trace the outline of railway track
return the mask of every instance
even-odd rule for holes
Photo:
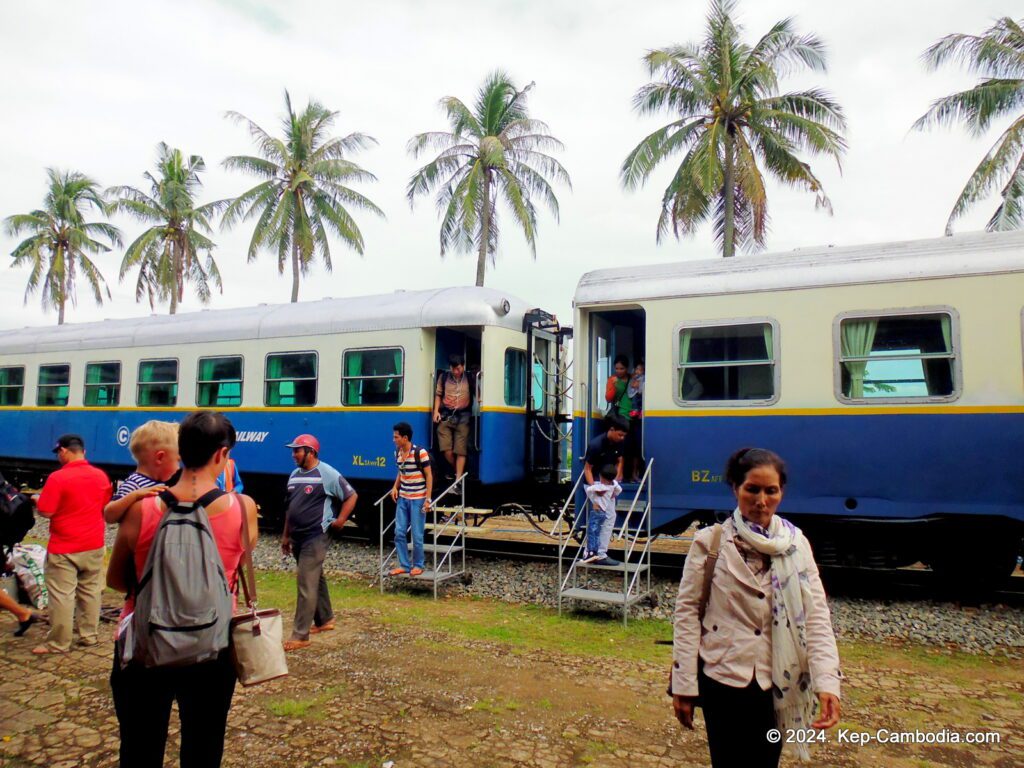
[[[1007,576],[1004,582],[982,593],[964,594],[952,590],[927,568],[908,568],[886,569],[821,566],[820,572],[827,590],[831,596],[889,601],[931,600],[970,605],[1003,604],[1015,607],[1024,607],[1024,574]],[[538,542],[480,537],[467,537],[467,554],[479,557],[526,561],[557,562],[557,544],[553,541]],[[653,552],[652,557],[652,574],[659,578],[675,580],[679,578],[686,554],[677,553]]]

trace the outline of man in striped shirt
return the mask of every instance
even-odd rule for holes
[[[390,495],[397,502],[395,532],[395,544],[400,565],[391,571],[391,575],[395,576],[407,573],[411,576],[417,576],[423,573],[424,563],[424,540],[425,516],[429,510],[432,491],[432,471],[428,452],[412,443],[413,429],[407,422],[400,422],[393,426],[393,438],[396,448],[396,457],[398,473]],[[413,543],[412,563],[409,557],[407,532],[411,527]]]

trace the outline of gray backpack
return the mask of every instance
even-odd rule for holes
[[[181,502],[167,490],[158,496],[168,507],[157,528],[140,580],[135,589],[135,605],[133,614],[123,622],[121,638],[121,667],[131,662],[147,667],[170,667],[190,665],[212,660],[228,647],[230,622],[232,617],[232,600],[223,564],[205,508],[225,494],[222,490],[212,490],[194,502]]]

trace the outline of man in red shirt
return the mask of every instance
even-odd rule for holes
[[[58,438],[53,451],[62,467],[49,476],[37,500],[37,508],[40,514],[50,520],[50,534],[45,572],[48,593],[51,628],[45,645],[32,650],[37,654],[68,652],[72,642],[73,615],[77,601],[80,644],[88,646],[97,644],[104,564],[104,522],[102,512],[112,493],[111,483],[106,474],[86,461],[84,441],[79,435],[65,434]]]

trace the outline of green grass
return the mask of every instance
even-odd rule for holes
[[[273,699],[265,703],[266,709],[273,715],[280,718],[301,718],[315,720],[324,720],[328,713],[325,705],[338,695],[345,691],[346,685],[335,685],[308,697],[302,698],[285,698]]]
[[[661,663],[667,663],[671,655],[669,646],[655,646],[654,640],[671,638],[671,624],[664,620],[633,620],[625,629],[616,618],[608,617],[564,614],[560,618],[554,609],[531,605],[517,605],[472,598],[446,599],[435,602],[429,597],[402,593],[381,595],[377,589],[356,581],[332,578],[330,584],[331,599],[346,610],[371,610],[383,623],[439,631],[455,638],[499,643],[520,651],[543,649],[590,657],[600,656]],[[259,575],[260,603],[286,609],[294,606],[295,584],[293,574],[263,571]]]
[[[519,653],[544,650],[591,658],[603,657],[668,665],[671,659],[671,646],[655,645],[656,640],[670,639],[672,634],[670,621],[657,619],[632,620],[625,628],[616,617],[566,613],[560,617],[554,609],[539,606],[511,604],[479,598],[466,597],[433,601],[429,596],[402,592],[380,594],[378,589],[356,580],[333,577],[329,580],[332,599],[344,610],[367,611],[384,624],[430,630],[449,636],[455,645],[462,639],[502,644]],[[992,657],[910,644],[900,646],[845,639],[839,645],[843,662],[870,668],[888,668],[932,672],[948,681],[968,683],[981,671],[998,676],[1010,673],[1008,667]],[[295,606],[295,575],[280,572],[259,572],[260,603],[288,610]],[[420,642],[436,644],[436,640],[421,637]]]

